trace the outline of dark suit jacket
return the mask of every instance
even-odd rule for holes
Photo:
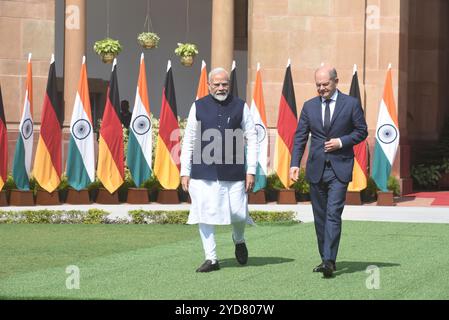
[[[318,183],[322,176],[324,169],[326,157],[324,150],[324,144],[327,138],[340,138],[343,146],[342,148],[326,154],[330,162],[338,179],[343,182],[350,182],[352,179],[352,175],[354,160],[353,146],[363,141],[368,136],[367,126],[362,109],[357,99],[342,93],[339,90],[333,116],[332,114],[331,125],[328,135],[324,132],[322,115],[321,98],[319,96],[305,102],[300,117],[295,134],[294,145],[291,163],[291,167],[299,167],[309,136],[311,132],[311,143],[306,168],[306,177],[309,182]]]

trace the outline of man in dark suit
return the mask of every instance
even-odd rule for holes
[[[290,177],[294,182],[298,179],[300,163],[310,134],[311,132],[311,140],[309,154],[306,166],[306,177],[310,184],[310,192],[319,252],[323,262],[313,269],[314,272],[322,272],[325,278],[331,277],[336,269],[336,262],[341,232],[341,217],[344,207],[348,183],[352,180],[352,175],[354,160],[353,146],[364,140],[367,136],[367,126],[362,109],[357,99],[344,94],[337,90],[338,78],[335,68],[325,65],[316,70],[315,75],[316,86],[319,96],[309,100],[304,103],[296,131],[290,171]]]

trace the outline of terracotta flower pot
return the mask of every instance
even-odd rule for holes
[[[255,192],[252,192],[248,193],[248,203],[251,204],[266,204],[265,191],[266,190],[260,190],[254,193]]]
[[[39,205],[60,205],[61,203],[59,197],[59,193],[57,190],[50,193],[45,190],[38,190],[36,196],[36,204]]]
[[[10,205],[13,206],[34,206],[35,204],[34,196],[32,191],[18,190],[11,190],[10,197]]]
[[[7,195],[6,191],[0,191],[0,206],[8,206]]]
[[[348,205],[362,205],[361,194],[359,191],[347,191],[346,195],[346,199],[345,204]]]
[[[118,192],[116,190],[115,192],[111,194],[108,190],[103,188],[99,188],[98,191],[98,193],[95,202],[101,204],[119,204]]]
[[[71,189],[71,188],[67,190],[67,194],[66,203],[71,204],[89,204],[91,203],[89,193],[90,192],[86,189],[79,190]]]
[[[180,203],[179,198],[178,191],[176,190],[159,190],[157,197],[157,202],[161,204],[178,204]]]
[[[278,199],[277,203],[280,204],[297,204],[295,192],[295,190],[291,189],[281,189],[280,191],[279,189]]]
[[[112,63],[115,57],[116,56],[112,53],[105,53],[101,55],[103,63]]]
[[[146,39],[142,41],[139,41],[140,45],[144,48],[147,49],[151,49],[156,47],[156,42],[152,39]]]
[[[128,188],[127,200],[126,202],[130,204],[148,204],[149,202],[149,194],[148,189],[144,188]]]
[[[181,63],[185,66],[192,66],[194,61],[194,57],[192,56],[181,56]]]
[[[380,206],[394,206],[393,193],[392,191],[384,192],[379,191],[377,194],[377,205]]]

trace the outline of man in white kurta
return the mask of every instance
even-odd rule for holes
[[[187,224],[199,224],[199,229],[205,254],[205,262],[195,271],[200,272],[207,272],[219,269],[214,232],[214,225],[227,225],[232,224],[233,228],[232,238],[235,245],[235,255],[238,262],[243,265],[247,263],[248,253],[244,237],[245,225],[252,222],[248,213],[247,192],[253,189],[257,163],[257,133],[247,104],[242,100],[229,95],[229,74],[222,68],[216,68],[209,73],[209,95],[194,102],[189,113],[182,144],[181,159],[181,183],[184,190],[189,192],[192,202]]]

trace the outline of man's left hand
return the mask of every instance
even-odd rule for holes
[[[246,191],[247,193],[252,191],[254,187],[255,181],[255,176],[251,174],[247,174],[246,177]]]
[[[341,148],[340,139],[336,138],[332,139],[329,139],[331,140],[325,142],[324,146],[325,152],[332,152]]]

